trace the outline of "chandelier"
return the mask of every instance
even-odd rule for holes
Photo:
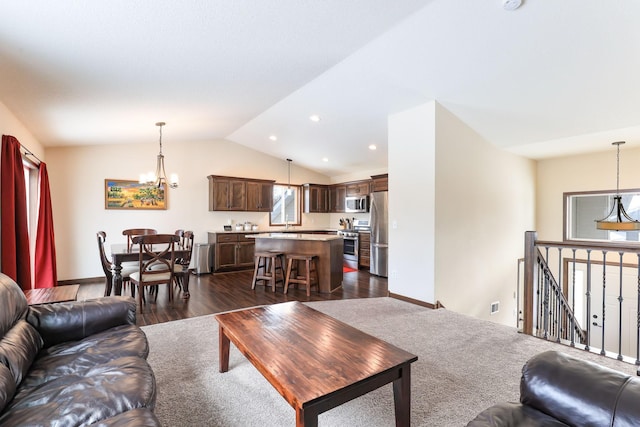
[[[159,153],[157,156],[156,173],[151,172],[140,174],[139,182],[142,184],[155,186],[160,189],[164,189],[167,184],[174,189],[178,187],[178,174],[171,174],[169,180],[167,177],[164,164],[164,157],[162,153],[162,127],[167,123],[163,122],[157,122],[156,124],[159,128]]]
[[[600,220],[596,220],[597,224],[597,229],[603,230],[626,231],[640,230],[640,222],[631,218],[626,212],[623,205],[621,196],[619,192],[619,171],[620,145],[624,144],[624,141],[618,141],[611,144],[617,146],[617,167],[616,190],[616,194],[614,198],[612,207],[608,215],[604,218]]]

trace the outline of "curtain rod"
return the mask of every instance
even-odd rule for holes
[[[21,143],[19,143],[21,147],[25,152],[24,155],[26,156],[30,156],[36,159],[38,163],[38,164],[43,163],[40,159],[25,146]]]

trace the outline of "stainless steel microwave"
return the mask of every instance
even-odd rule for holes
[[[345,212],[354,213],[362,213],[369,212],[369,195],[360,195],[358,196],[347,196],[345,200]]]

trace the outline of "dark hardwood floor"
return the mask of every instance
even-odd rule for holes
[[[302,301],[314,301],[380,297],[388,296],[387,279],[372,275],[365,271],[344,273],[343,286],[330,294],[320,294],[313,287],[309,298],[304,288],[296,289],[290,287],[288,294],[284,295],[282,287],[277,288],[275,293],[263,286],[257,286],[255,290],[251,290],[252,271],[239,271],[241,272],[220,273],[198,276],[191,274],[189,285],[191,297],[183,300],[181,291],[175,289],[173,302],[169,303],[166,286],[161,286],[156,300],[148,297],[142,311],[137,313],[137,325],[148,325],[259,305],[297,300]],[[104,291],[104,280],[95,283],[81,284],[78,294],[78,300],[94,298],[102,296]],[[129,285],[122,293],[129,295]]]

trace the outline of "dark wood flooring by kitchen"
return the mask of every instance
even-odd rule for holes
[[[304,301],[315,301],[359,298],[382,297],[388,296],[387,279],[372,275],[365,271],[344,273],[343,287],[330,294],[319,294],[314,286],[311,291],[311,296],[307,298],[305,288],[295,289],[290,287],[288,294],[283,294],[282,286],[277,288],[275,293],[263,286],[257,286],[255,290],[251,290],[252,271],[239,271],[241,272],[219,273],[199,276],[191,275],[189,285],[191,297],[187,299],[182,299],[182,293],[176,289],[173,304],[168,301],[166,286],[161,286],[157,299],[147,298],[147,302],[143,307],[142,313],[137,312],[137,325],[149,325],[247,307],[295,300]],[[78,300],[100,297],[104,291],[104,280],[98,283],[82,284],[78,293]],[[123,293],[130,295],[129,286]]]

